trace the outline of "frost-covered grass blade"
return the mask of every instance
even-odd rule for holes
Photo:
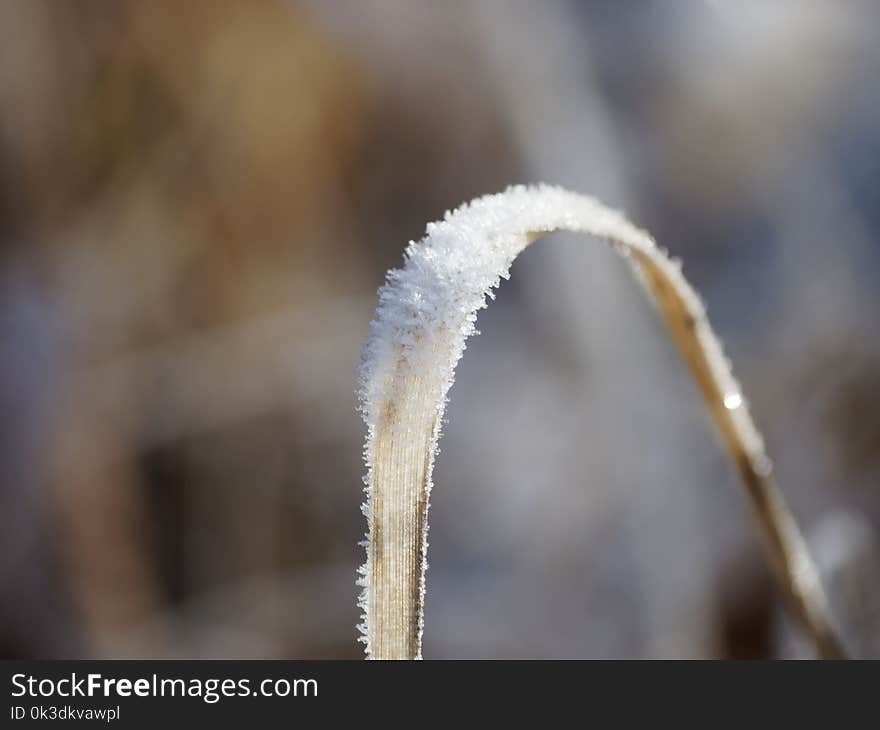
[[[390,271],[379,293],[379,303],[360,371],[360,405],[368,430],[364,454],[367,465],[365,515],[367,519],[366,562],[360,569],[362,622],[359,627],[370,659],[420,659],[427,558],[427,522],[433,467],[443,413],[456,366],[475,327],[476,316],[522,250],[541,235],[559,230],[584,233],[609,242],[630,260],[637,275],[654,298],[672,336],[696,380],[745,485],[768,556],[791,609],[814,642],[821,657],[843,656],[815,569],[771,472],[771,465],[740,390],[698,298],[681,273],[680,265],[659,249],[649,235],[591,197],[544,185],[535,187],[514,186],[499,194],[482,197],[444,216],[444,221],[428,224],[426,237],[406,248],[404,268]]]

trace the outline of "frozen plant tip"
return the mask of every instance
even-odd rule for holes
[[[366,562],[359,570],[362,639],[369,659],[421,659],[427,544],[427,521],[434,460],[447,396],[468,337],[475,333],[476,315],[508,272],[515,257],[529,244],[546,233],[563,230],[587,234],[609,242],[630,261],[639,279],[645,284],[698,385],[745,486],[768,556],[791,611],[812,639],[820,657],[843,656],[816,571],[800,533],[772,476],[770,463],[739,386],[706,317],[701,301],[682,275],[680,264],[667,256],[645,232],[594,199],[555,186],[512,187],[502,193],[479,198],[427,226],[426,237],[406,248],[404,268],[389,271],[363,355],[360,377],[360,406],[368,430],[364,453],[367,466],[364,512],[367,519]]]

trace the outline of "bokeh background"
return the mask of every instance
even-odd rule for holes
[[[880,657],[880,84],[880,5],[869,0],[678,0],[667,2],[429,0],[193,0],[0,0],[0,656],[7,658],[139,657],[356,658],[355,568],[362,560],[362,424],[356,411],[355,372],[384,271],[400,264],[403,247],[449,207],[514,182],[548,181],[586,192],[624,210],[685,262],[685,272],[702,294],[765,434],[782,486],[821,565],[838,619],[856,655]],[[602,245],[558,235],[526,251],[480,322],[453,389],[433,497],[425,643],[427,657],[799,657],[811,652],[784,617],[759,550],[744,497],[687,373],[627,267]]]

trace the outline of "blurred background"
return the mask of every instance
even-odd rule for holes
[[[821,565],[838,619],[856,655],[880,657],[880,119],[880,5],[864,0],[611,2],[458,0],[270,1],[0,0],[0,656],[7,658],[145,657],[358,658],[355,568],[362,560],[362,424],[356,411],[355,372],[384,273],[444,210],[514,182],[547,181],[594,195],[627,213],[682,260],[735,364],[777,467],[777,477]],[[519,258],[461,363],[435,473],[424,651],[431,658],[800,657],[811,653],[783,614],[762,559],[743,494],[688,375],[644,295],[612,251],[592,242],[557,234]]]

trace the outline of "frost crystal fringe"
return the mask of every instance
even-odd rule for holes
[[[360,373],[360,407],[368,429],[364,455],[367,466],[364,512],[367,519],[366,562],[359,570],[361,631],[369,659],[421,659],[427,545],[427,520],[434,459],[448,393],[468,336],[475,334],[476,315],[508,272],[515,257],[536,238],[558,229],[589,234],[609,242],[628,259],[654,299],[699,386],[745,484],[771,562],[793,612],[814,641],[821,657],[843,655],[831,624],[825,598],[801,536],[771,476],[771,465],[737,384],[698,297],[682,275],[679,263],[669,258],[646,233],[594,199],[544,184],[536,187],[513,186],[503,193],[479,198],[444,216],[444,221],[428,224],[426,238],[407,247],[404,268],[390,271],[379,293],[379,304],[364,353]]]

